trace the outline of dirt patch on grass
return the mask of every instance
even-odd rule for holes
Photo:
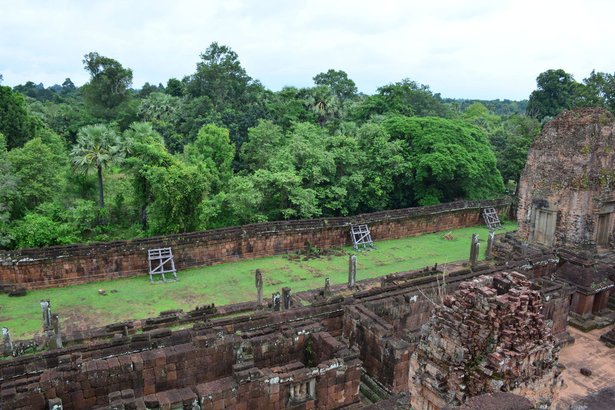
[[[308,266],[303,267],[315,278],[323,277],[324,275],[321,270]]]
[[[269,278],[265,278],[265,284],[271,286],[273,286],[278,285],[282,283],[282,281],[276,280]]]
[[[106,324],[112,323],[116,321],[115,319],[107,314],[102,314],[94,310],[89,309],[85,309],[82,307],[75,307],[73,308],[65,308],[59,310],[62,331],[67,333],[77,331],[82,331],[90,328],[103,326]]]

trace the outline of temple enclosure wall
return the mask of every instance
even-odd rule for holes
[[[479,201],[460,201],[433,206],[386,211],[347,217],[272,222],[199,232],[127,241],[119,241],[86,245],[61,246],[0,252],[0,289],[23,288],[31,289],[52,287],[146,274],[148,270],[147,249],[172,246],[176,267],[180,269],[272,255],[302,250],[309,244],[321,248],[339,247],[350,243],[350,227],[354,224],[368,224],[374,240],[394,239],[426,233],[475,225],[482,222],[481,211],[483,207],[494,207],[502,215],[509,215],[511,206],[509,199]]]

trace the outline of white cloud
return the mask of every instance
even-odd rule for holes
[[[314,75],[330,68],[345,70],[363,92],[372,93],[377,87],[407,77],[430,86],[432,90],[448,97],[523,99],[534,89],[536,75],[550,68],[562,68],[581,80],[593,70],[615,72],[615,55],[609,50],[615,27],[609,20],[615,13],[615,3],[604,0],[578,2],[556,1],[390,1],[323,1],[251,1],[247,0],[203,1],[58,1],[0,1],[0,68],[5,84],[14,85],[30,80],[47,84],[60,83],[68,76],[79,85],[88,80],[81,61],[85,53],[93,51],[116,59],[134,71],[134,84],[166,82],[171,77],[180,78],[193,72],[200,55],[213,40],[235,49],[249,74],[274,90],[286,85],[310,86]]]

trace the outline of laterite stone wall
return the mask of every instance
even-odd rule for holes
[[[14,287],[23,287],[31,289],[52,287],[146,274],[148,270],[147,261],[147,249],[172,246],[175,257],[176,268],[181,269],[303,250],[308,242],[320,248],[340,247],[350,242],[349,230],[351,225],[368,223],[374,240],[392,239],[475,225],[482,222],[481,211],[483,207],[494,206],[501,215],[509,215],[511,203],[508,199],[482,201],[459,201],[435,206],[411,208],[366,214],[351,217],[272,222],[199,232],[129,241],[119,241],[86,245],[63,246],[0,252],[0,287],[7,289]]]

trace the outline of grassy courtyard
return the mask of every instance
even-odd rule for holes
[[[10,298],[5,294],[0,295],[0,326],[8,326],[14,339],[30,337],[41,329],[41,315],[39,299],[51,299],[54,313],[59,313],[63,329],[69,329],[100,326],[124,320],[156,316],[161,311],[171,309],[191,310],[197,305],[212,303],[219,305],[248,301],[256,298],[254,272],[258,267],[263,272],[265,297],[287,285],[295,292],[322,287],[325,277],[329,277],[332,284],[346,283],[348,270],[348,253],[353,249],[349,247],[333,255],[307,260],[281,255],[180,271],[178,275],[180,281],[161,284],[150,284],[147,274],[137,277],[50,289],[31,291],[24,297]],[[382,276],[386,274],[467,259],[471,235],[476,232],[482,241],[486,241],[488,230],[483,226],[452,230],[453,240],[442,239],[448,231],[395,240],[377,241],[375,250],[363,252],[358,256],[357,280]],[[505,222],[504,231],[516,230],[515,222]],[[104,289],[108,295],[103,296],[98,293],[98,289]]]

